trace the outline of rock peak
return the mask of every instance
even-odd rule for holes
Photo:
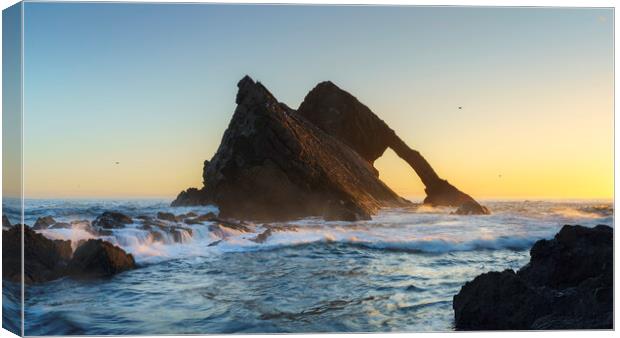
[[[238,105],[245,104],[252,104],[258,101],[271,100],[277,102],[276,98],[259,82],[254,81],[250,76],[246,75],[237,83],[238,91],[236,98],[236,102]]]
[[[327,80],[319,83],[314,87],[317,88],[333,88],[341,90],[340,87],[339,87],[331,81]]]

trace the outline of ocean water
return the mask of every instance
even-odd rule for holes
[[[208,229],[209,222],[188,226],[192,230],[182,234],[180,244],[168,236],[157,242],[135,224],[104,238],[133,254],[140,268],[103,279],[81,281],[68,278],[25,287],[25,335],[91,335],[154,334],[324,332],[445,331],[453,330],[452,298],[464,283],[479,274],[490,270],[517,269],[529,261],[529,247],[537,240],[552,237],[565,223],[592,226],[599,224],[613,225],[613,206],[612,202],[486,201],[493,214],[486,216],[453,216],[450,208],[433,208],[417,205],[408,209],[385,209],[368,222],[329,222],[313,218],[279,224],[263,244],[251,240],[266,229],[262,223],[250,225],[251,234],[228,229],[213,232]],[[132,216],[145,215],[154,216],[159,210],[179,214],[191,211],[200,214],[218,210],[212,207],[170,208],[167,200],[96,201],[64,200],[27,200],[24,221],[31,226],[37,217],[51,215],[58,221],[92,220],[105,210],[116,210]],[[41,230],[46,237],[69,239],[76,245],[79,240],[94,237],[77,224],[71,229]],[[15,314],[20,307],[6,291],[3,295],[3,311]],[[4,210],[12,220],[18,220],[17,209],[5,204]],[[19,287],[4,281],[5,291]]]

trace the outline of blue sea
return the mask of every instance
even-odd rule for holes
[[[454,209],[416,205],[407,209],[384,209],[370,221],[350,222],[327,222],[317,218],[274,224],[272,235],[261,244],[252,240],[266,229],[263,223],[250,224],[251,233],[241,232],[226,228],[222,231],[209,231],[209,222],[185,226],[192,229],[183,233],[179,241],[166,235],[156,241],[136,223],[103,238],[133,254],[140,268],[108,278],[84,281],[67,278],[25,287],[25,335],[84,335],[238,333],[384,332],[453,331],[452,298],[466,281],[489,270],[517,269],[528,262],[530,246],[539,239],[552,238],[565,223],[592,226],[603,224],[613,226],[613,203],[605,201],[483,201],[493,213],[487,216],[462,216],[450,214]],[[141,215],[155,216],[159,210],[176,214],[218,212],[216,207],[170,208],[170,200],[26,200],[25,205],[25,223],[31,226],[38,217],[51,215],[58,221],[91,221],[105,210],[118,211],[134,217]],[[40,230],[42,234],[53,239],[70,239],[75,247],[79,240],[94,237],[82,227],[83,222],[75,222],[72,229]],[[5,315],[19,315],[19,303],[7,290],[20,290],[18,285],[4,281],[3,308]],[[19,218],[19,210],[8,203],[2,207],[14,224]]]

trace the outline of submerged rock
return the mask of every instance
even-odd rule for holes
[[[215,221],[217,217],[214,213],[210,212],[207,213],[199,216],[194,215],[193,218],[186,218],[184,219],[184,223],[189,224],[200,224],[204,222],[211,221]]]
[[[408,201],[400,197],[378,179],[375,169],[354,150],[334,137],[326,133],[293,110],[280,103],[263,85],[246,76],[238,84],[237,107],[220,145],[211,161],[206,161],[203,175],[204,187],[200,189],[190,189],[178,195],[172,206],[211,204],[219,206],[221,217],[260,220],[286,220],[310,216],[332,217],[338,219],[367,219],[381,207],[410,205]]]
[[[540,240],[531,248],[531,261],[516,273],[511,270],[485,273],[466,283],[454,297],[453,304],[456,328],[462,330],[496,330],[509,329],[513,330],[568,329],[613,329],[613,229],[602,224],[594,228],[565,225],[553,240]]]
[[[136,268],[135,260],[132,255],[127,253],[120,248],[102,240],[90,239],[77,248],[70,262],[69,267],[70,274],[74,276],[86,277],[109,276],[124,271]]]
[[[67,223],[63,222],[57,222],[50,226],[50,229],[69,229],[73,227],[72,224]]]
[[[33,229],[37,230],[50,228],[50,226],[56,223],[56,222],[52,216],[47,216],[43,217],[40,217],[36,220],[34,226],[33,224]]]
[[[132,224],[133,222],[132,218],[128,216],[118,212],[106,211],[97,217],[92,223],[92,226],[106,229],[123,228],[128,224]]]
[[[471,215],[490,214],[489,210],[486,207],[479,204],[477,202],[467,201],[462,204],[454,213],[458,215]]]
[[[214,218],[210,220],[217,223],[217,225],[232,229],[237,231],[244,232],[248,233],[253,231],[249,228],[247,223],[242,221],[227,220],[218,218]]]
[[[156,219],[149,217],[145,217],[143,223],[139,228],[143,230],[149,231],[149,234],[151,241],[166,242],[171,243],[169,242],[184,243],[190,236],[191,238],[193,232],[191,228],[178,225],[179,224],[172,225],[161,219]]]
[[[186,236],[190,238],[192,237],[192,229],[188,228],[176,227],[172,227],[169,231],[173,238],[174,242],[178,243],[182,243],[186,242]]]
[[[255,238],[249,240],[251,240],[257,243],[264,243],[272,234],[272,230],[269,228],[266,229],[266,230],[255,237]]]
[[[158,212],[157,214],[157,218],[159,219],[168,221],[173,222],[177,222],[178,220],[177,216],[174,215],[174,214],[167,212]]]
[[[12,227],[12,226],[7,216],[6,215],[2,215],[2,225],[3,229],[8,229]]]

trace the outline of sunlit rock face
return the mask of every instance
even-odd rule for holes
[[[389,147],[411,166],[425,185],[427,196],[424,203],[443,206],[465,207],[462,214],[487,214],[488,210],[470,197],[439,177],[420,153],[410,148],[380,119],[367,107],[350,94],[328,81],[318,84],[307,96],[297,111],[280,102],[261,84],[246,76],[238,84],[237,107],[216,154],[210,161],[205,161],[203,176],[204,187],[200,189],[192,188],[182,192],[172,206],[216,204],[224,217],[261,220],[284,220],[312,216],[321,216],[329,220],[348,220],[369,219],[379,208],[389,206],[405,206],[411,204],[396,194],[380,180],[373,163]]]
[[[319,216],[335,220],[350,220],[367,219],[381,207],[390,206],[405,206],[410,204],[379,180],[372,165],[352,149],[315,126],[286,105],[279,103],[263,85],[246,76],[238,83],[237,107],[216,154],[204,167],[204,187],[200,190],[189,190],[180,194],[172,205],[184,205],[214,203],[219,207],[221,216],[244,219],[267,220],[284,220],[312,216]]]

